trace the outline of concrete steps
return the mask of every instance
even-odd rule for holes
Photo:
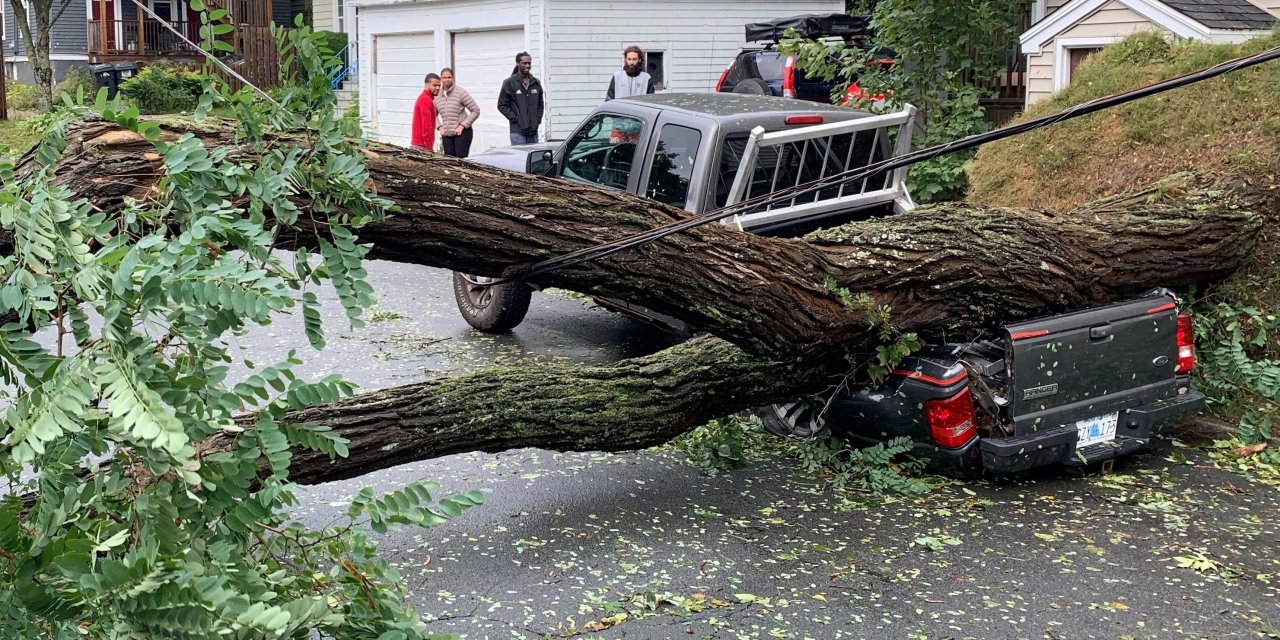
[[[354,104],[358,102],[358,93],[353,83],[344,83],[344,85],[335,91],[337,102],[337,112],[343,113]]]

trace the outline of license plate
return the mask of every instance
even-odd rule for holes
[[[1076,424],[1078,435],[1077,449],[1098,443],[1111,441],[1115,439],[1118,417],[1118,412],[1115,412],[1079,421]]]

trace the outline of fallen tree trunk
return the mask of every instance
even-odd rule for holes
[[[538,277],[537,284],[625,299],[671,315],[724,340],[702,339],[647,357],[603,367],[564,367],[492,371],[386,390],[289,417],[293,420],[327,424],[352,441],[350,458],[336,463],[299,451],[292,472],[301,483],[346,478],[395,464],[470,450],[494,451],[527,446],[566,450],[624,450],[656,445],[713,417],[818,390],[871,355],[881,339],[873,327],[874,307],[889,306],[898,330],[961,336],[1007,321],[1121,299],[1155,286],[1178,286],[1214,280],[1232,272],[1248,257],[1260,223],[1258,193],[1243,183],[1184,177],[1160,188],[1097,202],[1064,214],[950,204],[820,232],[802,241],[760,237],[713,224],[663,239],[634,251]],[[628,194],[548,180],[374,144],[367,149],[373,189],[400,205],[401,213],[360,230],[361,239],[374,245],[371,257],[499,276],[510,268],[639,232],[684,216],[682,212]],[[108,211],[125,196],[146,197],[163,171],[148,142],[111,124],[91,123],[73,130],[59,181]],[[170,123],[169,135],[191,132],[251,163],[253,150],[235,145],[228,126]],[[305,230],[288,241],[306,245],[313,240]],[[847,304],[849,292],[868,296],[864,304]]]
[[[869,320],[862,311],[845,307],[830,285],[870,296],[872,304],[892,306],[895,322],[904,330],[973,331],[999,319],[1023,318],[1129,295],[1157,284],[1172,287],[1217,279],[1239,267],[1251,251],[1259,223],[1260,194],[1240,183],[1216,184],[1186,176],[1174,184],[1089,205],[1061,214],[950,203],[899,216],[869,221],[810,236],[807,242],[757,236],[714,223],[600,260],[538,277],[534,283],[631,301],[683,320],[759,356],[777,358],[841,348],[864,333]],[[623,192],[508,172],[472,163],[371,143],[366,154],[374,190],[402,208],[395,216],[360,229],[360,238],[374,245],[369,257],[498,276],[511,268],[627,236],[685,217],[685,212]],[[117,207],[122,198],[151,196],[163,169],[151,143],[113,124],[97,121],[73,128],[57,180],[105,210]],[[248,145],[235,146],[232,126],[214,121],[199,125],[180,120],[164,127],[170,137],[190,132],[250,163],[255,153]]]

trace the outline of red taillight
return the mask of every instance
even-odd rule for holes
[[[1048,330],[1033,330],[1011,333],[1011,339],[1015,341],[1025,339],[1044,336],[1050,333]]]
[[[789,55],[786,60],[782,80],[782,89],[783,97],[792,98],[796,98],[795,83],[795,55]]]
[[[1194,332],[1191,314],[1180,314],[1177,319],[1177,361],[1174,373],[1183,374],[1191,372],[1195,365]]]
[[[715,88],[715,92],[721,92],[724,84],[730,71],[731,66],[725,69],[720,76]]]
[[[824,118],[820,115],[794,115],[785,117],[785,124],[790,125],[809,125],[824,124]]]
[[[977,436],[976,419],[971,394],[967,387],[949,398],[926,401],[924,405],[924,418],[931,437],[938,445],[947,448],[959,448]]]

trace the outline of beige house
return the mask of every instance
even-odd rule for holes
[[[1037,0],[1033,8],[1033,26],[1020,36],[1021,50],[1027,57],[1026,102],[1028,106],[1048,97],[1068,84],[1076,67],[1088,55],[1135,32],[1153,30],[1176,36],[1218,43],[1237,43],[1268,32],[1280,17],[1280,0]]]

